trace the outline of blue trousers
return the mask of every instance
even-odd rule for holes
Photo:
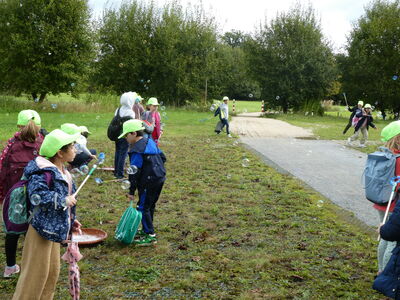
[[[221,129],[221,132],[226,125],[226,130],[227,134],[230,134],[229,129],[229,123],[227,119],[223,118],[221,118],[221,121],[223,125]]]
[[[154,234],[153,220],[156,202],[158,201],[161,192],[164,184],[164,180],[160,180],[162,181],[156,182],[151,184],[151,187],[148,187],[142,190],[141,188],[139,191],[139,204],[138,209],[142,214],[142,223],[143,231],[147,234]]]
[[[114,175],[117,177],[123,177],[124,175],[124,166],[125,162],[128,152],[129,145],[125,138],[123,138],[115,142],[115,146],[116,146],[115,150],[114,167]]]

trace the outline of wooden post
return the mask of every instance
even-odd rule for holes
[[[235,113],[235,99],[233,99],[232,112]]]
[[[262,100],[261,105],[261,112],[264,113],[264,100]]]

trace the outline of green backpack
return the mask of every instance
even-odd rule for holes
[[[120,220],[115,232],[115,238],[120,241],[126,244],[131,244],[133,241],[136,234],[142,218],[142,213],[138,211],[133,206],[133,201],[131,201],[129,207],[125,211]]]

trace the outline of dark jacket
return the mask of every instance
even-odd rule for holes
[[[129,180],[131,184],[130,189],[130,194],[133,195],[136,189],[151,188],[151,184],[155,182],[164,181],[165,179],[166,171],[164,165],[166,158],[164,154],[157,146],[153,140],[148,138],[143,138],[136,142],[129,152],[130,161],[130,165],[136,169],[137,168],[136,173],[129,175]]]
[[[37,232],[45,239],[55,242],[60,242],[67,240],[68,234],[72,228],[73,221],[75,220],[75,205],[70,209],[66,207],[66,198],[68,195],[68,184],[57,168],[44,158],[39,156],[38,158],[29,162],[24,172],[25,177],[30,180],[27,186],[28,195],[31,199],[34,194],[40,195],[40,203],[36,205],[31,200],[31,206],[34,215],[30,223]],[[49,188],[43,171],[49,171],[52,175],[52,182]],[[73,183],[72,192],[75,193],[75,186]]]
[[[358,105],[355,106],[352,108],[351,109],[349,105],[348,108],[347,108],[350,113],[351,111],[351,114],[349,118],[349,122],[351,122],[356,113],[357,109],[358,109]]]
[[[366,118],[367,119],[367,123],[366,128],[368,130],[370,126],[374,128],[376,128],[376,127],[373,123],[373,118],[371,114],[366,115],[362,114],[365,112],[362,110],[358,110],[355,115],[356,117],[360,118],[356,126],[355,127],[355,131],[358,131],[364,122]]]
[[[395,241],[400,242],[400,201],[397,201],[394,210],[392,214],[388,220],[380,229],[380,235],[384,240],[391,241]],[[398,199],[399,195],[398,191],[394,199]]]

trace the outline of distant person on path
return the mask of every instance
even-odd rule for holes
[[[7,145],[2,152],[0,158],[0,205],[3,201],[7,193],[12,187],[16,183],[21,179],[25,166],[32,160],[38,156],[40,147],[44,138],[40,133],[41,120],[39,115],[36,111],[30,110],[23,110],[18,115],[17,126],[20,130],[15,133],[13,137],[9,139]],[[3,275],[4,278],[8,278],[20,271],[20,267],[16,263],[16,256],[19,234],[11,233],[6,232],[5,241],[5,246],[6,266]]]
[[[343,134],[347,134],[346,133],[351,126],[352,128],[352,122],[353,118],[357,112],[357,110],[361,111],[364,104],[363,101],[358,101],[358,104],[352,108],[351,109],[349,105],[347,108],[349,112],[350,111],[351,113],[348,123],[345,128],[343,132]]]
[[[230,135],[229,128],[229,120],[228,122],[229,114],[229,108],[228,104],[229,98],[226,96],[223,97],[223,102],[220,106],[221,114],[221,121],[223,125],[221,129],[221,132],[226,125],[226,130],[228,138],[229,137],[233,137]]]
[[[135,114],[135,119],[136,119],[140,120],[142,115],[144,111],[144,108],[141,102],[143,99],[138,93],[137,95],[133,106],[133,110]]]
[[[128,149],[129,145],[125,138],[121,138],[123,139],[118,139],[115,143],[114,171],[114,176],[118,179],[124,178],[124,167],[126,158],[128,154]],[[131,119],[135,119],[135,114],[132,108],[137,94],[133,92],[128,92],[121,95],[120,102],[121,106],[115,112],[115,116],[119,111],[119,116],[125,121]]]
[[[355,117],[358,117],[359,119],[356,126],[355,127],[355,132],[352,136],[348,138],[347,143],[350,146],[351,142],[357,140],[361,132],[363,136],[360,140],[360,147],[362,148],[366,147],[365,143],[368,138],[368,132],[369,126],[373,127],[376,131],[377,127],[373,124],[373,118],[371,114],[371,110],[372,108],[370,104],[366,104],[362,110],[361,111],[357,110]]]

